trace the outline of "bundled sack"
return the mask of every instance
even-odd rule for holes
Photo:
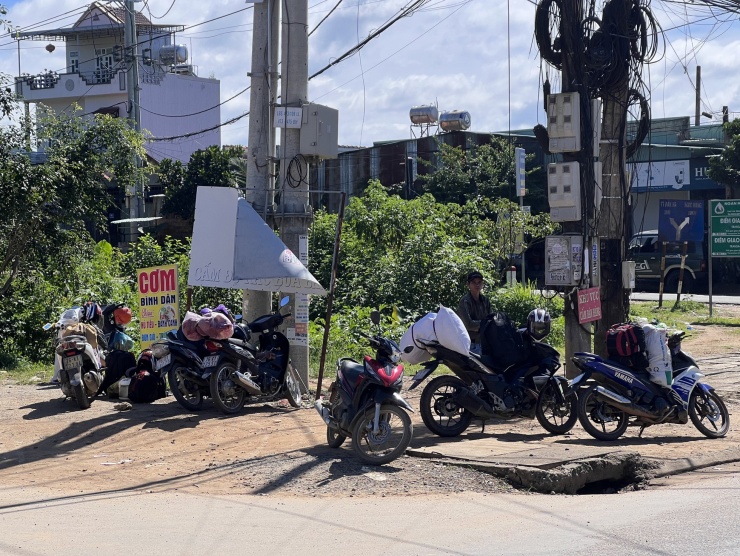
[[[462,321],[456,313],[450,309],[440,305],[439,311],[435,313],[429,313],[410,327],[402,336],[400,346],[403,360],[409,364],[419,364],[428,360],[432,357],[423,347],[421,342],[436,342],[449,349],[465,355],[469,354],[470,346],[470,337]],[[405,353],[405,348],[414,347],[410,353]]]
[[[194,313],[188,311],[185,316],[182,326],[183,335],[190,341],[197,341],[205,338],[218,339],[227,339],[231,337],[233,333],[233,324],[227,316],[218,312],[212,312],[204,316],[200,316]]]
[[[621,323],[612,325],[606,333],[606,341],[607,351],[609,358],[623,365],[637,369],[647,369],[649,362],[646,352],[645,333],[642,326],[632,323]]]
[[[673,373],[670,350],[667,345],[667,329],[648,324],[644,324],[642,328],[644,332],[648,363],[647,370],[651,377],[651,381],[662,386],[670,387],[672,383]]]
[[[59,337],[61,338],[74,335],[80,336],[84,336],[86,340],[94,349],[98,349],[98,332],[97,328],[89,324],[80,322],[81,323],[67,325],[64,329],[60,331]]]
[[[525,360],[529,355],[520,332],[511,321],[508,315],[504,312],[495,312],[485,317],[481,322],[480,328],[481,354],[487,357],[487,362],[496,370],[504,370]]]
[[[437,315],[436,313],[430,312],[413,324],[403,335],[400,342],[401,356],[404,361],[409,364],[420,364],[432,358],[431,354],[425,350],[420,342],[434,342],[438,340],[434,328],[434,321]],[[409,353],[404,352],[407,347],[414,347]]]

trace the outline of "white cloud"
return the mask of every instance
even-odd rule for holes
[[[542,70],[533,35],[535,7],[531,2],[495,0],[432,0],[424,10],[395,24],[356,55],[326,71],[309,84],[309,99],[339,109],[341,145],[410,137],[408,110],[413,106],[437,101],[441,109],[463,109],[471,112],[474,131],[488,131],[523,128],[543,121],[541,81],[547,74],[556,92],[560,84],[556,70]],[[702,110],[719,113],[723,104],[740,111],[740,91],[735,54],[740,46],[738,24],[718,25],[707,19],[687,28],[672,29],[665,33],[670,42],[663,59],[645,70],[642,77],[651,87],[652,110],[655,117],[693,115],[695,91],[692,84],[697,63],[702,66]],[[188,30],[177,40],[189,46],[200,76],[220,78],[222,101],[249,85],[253,11],[248,10]],[[409,0],[346,0],[310,38],[309,74],[314,73],[355,45],[361,39],[390,19]],[[242,2],[177,0],[166,18],[154,22],[192,26],[250,5]],[[9,10],[8,19],[22,28],[84,5],[71,0],[23,0],[5,3]],[[64,67],[63,43],[51,55],[44,50],[45,43],[23,41],[21,55],[22,70],[32,73]],[[16,42],[6,37],[0,41],[0,72],[18,75]],[[667,29],[684,24],[685,14],[669,3],[653,2],[654,11]],[[221,129],[224,144],[246,143],[247,118]],[[309,29],[318,23],[335,4],[336,0],[309,0]],[[248,92],[222,106],[222,122],[249,110]],[[170,6],[171,0],[148,0],[148,10],[160,17]],[[71,25],[77,16],[42,25],[42,29]],[[507,33],[507,19],[512,25]],[[688,13],[695,20],[700,16]]]

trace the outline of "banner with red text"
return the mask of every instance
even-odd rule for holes
[[[137,269],[137,279],[140,309],[139,309],[141,332],[141,348],[146,349],[155,341],[165,337],[167,332],[178,328],[180,324],[179,309],[178,273],[176,264],[142,269]]]

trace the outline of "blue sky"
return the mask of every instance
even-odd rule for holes
[[[540,81],[548,76],[556,93],[560,86],[557,72],[542,65],[533,38],[535,4],[525,0],[430,0],[422,11],[400,21],[358,53],[310,82],[308,99],[339,109],[339,140],[342,145],[370,145],[375,141],[410,138],[409,108],[416,105],[436,103],[440,110],[462,109],[471,112],[473,130],[481,132],[525,128],[544,122]],[[653,117],[693,116],[695,98],[694,77],[697,63],[702,67],[702,111],[719,114],[723,105],[740,114],[740,83],[736,53],[740,51],[740,28],[738,23],[718,23],[700,12],[688,13],[679,3],[652,2],[653,10],[666,31],[662,59],[646,68],[642,78],[650,85]],[[201,76],[220,78],[222,101],[247,87],[251,46],[252,10],[248,10],[188,30],[178,40],[189,47],[192,61]],[[346,0],[310,38],[309,73],[314,73],[383,24],[410,0]],[[71,26],[87,4],[70,0],[0,0],[8,9],[7,19],[23,28],[71,11],[70,16],[41,25],[42,29]],[[215,0],[211,1],[175,0],[167,16],[154,22],[190,26],[248,6],[242,1]],[[32,73],[65,67],[62,42],[51,55],[44,50],[45,43],[23,41],[21,53],[22,71]],[[17,44],[6,36],[0,42],[0,72],[18,75]],[[222,128],[223,143],[246,145],[248,118]],[[309,28],[313,28],[334,6],[338,0],[309,0]],[[248,92],[223,105],[222,122],[249,110]],[[162,16],[170,7],[172,0],[150,0],[135,6],[147,15]],[[695,22],[687,28],[686,20]]]

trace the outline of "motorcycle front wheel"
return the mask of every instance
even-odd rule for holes
[[[382,405],[380,409],[378,431],[374,433],[375,406],[369,407],[357,421],[352,434],[352,447],[363,462],[372,465],[379,465],[387,463],[403,455],[411,440],[413,432],[413,425],[409,416],[405,411],[394,405]]]
[[[199,385],[188,379],[187,374],[188,369],[182,365],[176,364],[168,370],[168,380],[171,391],[176,400],[186,409],[190,411],[196,411],[202,408],[203,396],[201,391]]]
[[[565,398],[562,402],[559,401],[562,396],[555,383],[549,382],[542,390],[539,394],[535,411],[536,418],[542,427],[547,431],[553,434],[564,434],[571,430],[575,424],[578,418],[578,401],[575,394]]]
[[[241,410],[245,404],[246,396],[245,390],[234,381],[233,375],[236,371],[236,367],[232,363],[228,362],[222,364],[210,377],[210,390],[211,396],[216,406],[225,414],[234,414]]]
[[[430,431],[441,437],[454,437],[459,435],[467,429],[472,420],[472,414],[456,404],[453,400],[453,396],[456,390],[465,386],[461,380],[452,376],[439,376],[431,381],[422,392],[420,400],[420,411],[423,422]]]
[[[286,397],[291,406],[298,408],[301,407],[302,401],[299,380],[297,374],[290,361],[286,369],[285,380],[285,389]]]
[[[688,413],[693,424],[701,433],[710,438],[717,438],[724,437],[728,432],[730,423],[728,410],[719,396],[714,392],[709,393],[700,391],[698,387],[693,390],[689,399]]]
[[[629,422],[629,417],[627,413],[610,405],[606,402],[602,401],[597,398],[595,387],[591,387],[578,397],[578,418],[586,432],[597,440],[610,441],[618,439],[627,429]]]

